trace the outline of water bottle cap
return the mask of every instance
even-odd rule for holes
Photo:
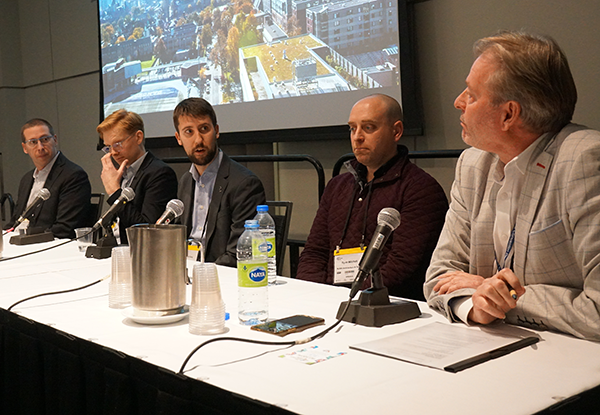
[[[245,223],[245,228],[249,229],[258,228],[259,228],[259,225],[257,220],[246,220]]]
[[[268,205],[258,205],[257,208],[257,212],[268,212],[269,209]]]

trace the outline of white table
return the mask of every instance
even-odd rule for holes
[[[378,328],[367,328],[344,322],[325,337],[314,342],[289,349],[233,342],[217,342],[199,350],[188,363],[186,375],[230,391],[302,414],[383,414],[408,413],[431,414],[449,413],[472,414],[530,414],[551,406],[561,400],[600,385],[600,344],[550,332],[541,332],[542,341],[535,345],[455,374],[420,366],[349,349],[349,345],[385,337],[437,321],[447,321],[421,302],[422,317],[404,323]],[[108,281],[82,291],[31,300],[13,308],[14,312],[40,323],[176,372],[192,348],[212,337],[192,335],[188,331],[187,319],[164,326],[141,325],[123,317],[121,310],[108,309]],[[0,307],[7,308],[20,299],[43,292],[77,287],[104,277],[110,272],[110,260],[86,259],[73,242],[54,250],[0,263]],[[306,314],[324,317],[327,325],[333,324],[339,304],[347,299],[348,289],[284,278],[280,278],[281,284],[269,288],[269,317],[283,317],[295,314]],[[276,336],[255,332],[237,323],[237,290],[235,268],[219,267],[219,276],[224,299],[231,317],[224,335],[265,340],[282,340]],[[313,365],[306,365],[278,356],[312,346],[347,354]],[[4,257],[58,243],[57,242],[21,247],[10,246],[5,235]],[[322,330],[322,326],[286,336],[285,340],[303,339]]]

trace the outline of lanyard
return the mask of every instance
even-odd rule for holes
[[[336,247],[336,252],[339,252],[341,246],[346,235],[350,220],[352,211],[353,210],[354,200],[356,196],[357,190],[360,186],[360,182],[357,182],[352,193],[351,198],[349,210],[346,219],[345,224],[340,241]],[[373,180],[368,183],[368,191],[365,206],[365,211],[363,219],[363,223],[361,240],[360,247],[364,247],[364,243],[368,214],[368,210],[371,196],[372,192],[372,188]]]
[[[504,256],[502,265],[499,263],[495,253],[495,260],[498,272],[507,267],[507,263],[509,263],[508,268],[513,269],[514,258],[514,254],[513,250],[515,237],[515,226],[513,226],[510,237],[509,238]]]

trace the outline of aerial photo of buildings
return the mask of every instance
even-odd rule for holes
[[[396,0],[99,0],[105,114],[124,106],[140,114],[170,110],[183,98],[200,96],[215,105],[237,102],[243,102],[399,85],[398,14]]]

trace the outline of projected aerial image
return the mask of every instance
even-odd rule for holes
[[[399,85],[398,21],[396,0],[238,0],[232,1],[180,0],[99,0],[103,82],[105,115],[123,107],[141,114],[172,110],[180,100],[190,97],[202,97],[215,105],[393,86]]]

